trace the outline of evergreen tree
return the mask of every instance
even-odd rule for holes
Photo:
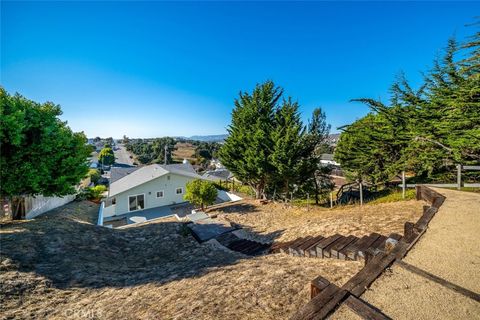
[[[407,80],[403,76],[392,85],[392,97],[389,106],[372,99],[357,99],[371,108],[372,113],[345,128],[334,155],[345,169],[356,172],[357,177],[365,177],[374,182],[386,182],[400,170],[411,170],[418,176],[432,177],[439,172],[448,172],[449,168],[456,163],[467,164],[480,161],[480,115],[479,34],[478,32],[459,50],[455,39],[449,40],[443,58],[434,62],[434,68],[425,76],[425,83],[416,91],[411,88]],[[455,58],[462,53],[466,56],[461,61]]]
[[[319,108],[315,108],[312,114],[312,118],[308,124],[305,133],[302,138],[302,158],[299,165],[299,172],[298,174],[300,190],[303,194],[313,194],[315,199],[315,203],[319,205],[320,196],[329,192],[333,189],[334,185],[330,177],[331,168],[327,166],[321,166],[320,161],[323,150],[329,149],[327,141],[330,130],[330,126],[326,121],[325,113]]]
[[[275,85],[271,80],[264,83],[257,85],[251,94],[241,92],[239,98],[235,100],[235,107],[232,113],[232,122],[227,130],[229,134],[222,147],[219,151],[219,156],[223,164],[240,180],[249,185],[255,190],[255,194],[257,199],[264,196],[267,184],[272,178],[272,173],[274,169],[269,159],[273,150],[272,132],[278,100],[282,97],[283,90]]]
[[[301,161],[304,156],[305,145],[303,143],[304,130],[298,109],[298,103],[292,101],[290,97],[289,99],[283,101],[282,105],[276,110],[272,127],[271,139],[272,141],[272,151],[268,159],[274,169],[274,173],[271,179],[271,185],[279,192],[283,192],[287,197],[293,184],[298,184],[299,179]]]
[[[89,149],[86,145],[87,139],[83,133],[74,133],[59,117],[62,113],[60,107],[50,102],[41,104],[27,99],[18,94],[11,96],[0,86],[0,140],[1,144],[0,159],[0,197],[8,199],[13,206],[13,215],[15,219],[20,212],[21,199],[27,196],[43,195],[48,196],[62,196],[75,193],[75,187],[88,171],[87,158],[89,154]]]

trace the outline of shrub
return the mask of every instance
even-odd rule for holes
[[[100,171],[97,169],[90,169],[88,173],[89,178],[90,176],[91,182],[92,182],[96,185],[101,176]]]
[[[186,184],[186,193],[184,197],[185,200],[189,201],[195,205],[200,206],[204,211],[205,206],[212,204],[215,200],[217,196],[217,190],[214,184],[208,181],[197,179],[190,182]]]

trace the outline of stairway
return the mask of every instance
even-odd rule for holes
[[[265,244],[258,242],[250,240],[240,238],[231,232],[230,232],[219,235],[215,238],[219,243],[231,250],[247,255],[252,256],[256,256],[260,255],[269,251],[271,244]]]
[[[280,243],[276,243],[270,248],[270,252],[275,253],[279,252],[289,254],[295,256],[299,256],[323,258],[332,258],[344,260],[366,260],[368,255],[375,255],[385,249],[385,243],[388,238],[391,238],[398,241],[403,236],[393,233],[388,237],[375,233],[359,238],[353,235],[345,236],[337,234],[327,237],[319,236],[313,237],[311,236],[299,238],[289,242]]]

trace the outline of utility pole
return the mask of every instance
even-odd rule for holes
[[[167,159],[168,145],[166,144],[164,148],[165,152],[164,159],[164,164],[167,165]]]
[[[405,175],[405,171],[402,171],[402,199],[405,199],[406,186]]]

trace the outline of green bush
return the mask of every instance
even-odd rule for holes
[[[91,182],[92,182],[96,185],[101,176],[100,171],[97,169],[90,169],[88,173],[89,178],[90,176]]]
[[[197,206],[201,206],[203,212],[206,206],[213,204],[217,196],[217,190],[214,184],[208,181],[203,180],[197,179],[187,183],[186,188],[186,192],[183,198],[188,201]]]
[[[82,200],[86,199],[91,200],[99,200],[101,197],[102,193],[106,191],[107,187],[103,185],[98,185],[94,187],[90,187],[83,189],[83,190],[77,197],[78,200]]]

